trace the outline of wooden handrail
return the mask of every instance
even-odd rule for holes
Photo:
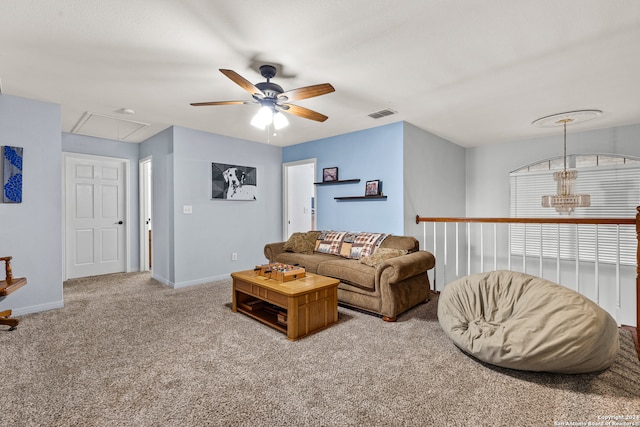
[[[640,205],[636,209],[636,214],[635,218],[476,218],[454,217],[421,217],[416,214],[416,224],[422,222],[461,223],[513,223],[536,224],[580,224],[603,225],[631,225],[635,224],[637,237],[636,266],[636,337],[634,337],[640,355],[640,338],[638,332],[640,329]]]

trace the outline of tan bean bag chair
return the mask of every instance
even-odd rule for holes
[[[562,373],[583,373],[599,371],[608,368],[616,357],[619,346],[619,336],[616,322],[607,312],[587,298],[572,290],[544,279],[521,273],[509,271],[495,271],[463,277],[446,285],[438,299],[438,319],[444,331],[461,350],[487,363],[513,369]]]

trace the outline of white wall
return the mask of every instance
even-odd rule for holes
[[[12,264],[14,277],[26,277],[29,283],[0,302],[0,310],[13,308],[15,316],[63,306],[62,277],[62,187],[60,110],[58,105],[7,95],[0,95],[0,145],[6,145],[23,147],[23,201],[19,204],[0,203],[0,256],[13,256]],[[4,262],[0,274],[4,279]]]
[[[405,235],[415,236],[423,247],[423,226],[415,223],[415,215],[434,217],[447,217],[464,216],[465,210],[465,149],[444,139],[416,127],[408,123],[404,123],[404,213]]]
[[[174,228],[173,203],[174,199],[173,190],[174,185],[173,180],[173,128],[169,128],[164,131],[152,137],[141,143],[139,149],[141,158],[151,157],[152,165],[152,219],[153,223],[152,252],[152,277],[164,284],[171,285],[175,282],[174,261]]]
[[[249,269],[266,262],[262,251],[266,242],[282,241],[282,149],[278,147],[174,126],[173,186],[174,242],[175,271],[174,286],[179,287],[227,277],[233,271]],[[211,200],[211,162],[257,167],[257,201]],[[184,205],[192,206],[193,214],[183,214]],[[231,261],[231,253],[238,253],[238,261]],[[155,159],[153,168],[155,186]]]
[[[289,212],[287,220],[288,222],[287,231],[288,233],[287,240],[293,232],[305,232],[312,229],[312,199],[314,196],[314,190],[315,172],[313,163],[305,163],[303,164],[289,166],[286,173],[288,174],[287,194],[288,198],[287,204]]]
[[[466,217],[509,217],[509,173],[525,165],[553,157],[562,156],[563,150],[563,138],[561,128],[557,135],[541,138],[466,149]],[[640,156],[640,124],[578,133],[578,125],[572,130],[569,126],[567,132],[567,154],[586,154],[601,153]],[[634,216],[632,211],[628,216]]]
[[[127,228],[129,236],[130,246],[128,255],[129,261],[130,271],[139,271],[140,267],[140,251],[139,246],[140,242],[139,217],[139,187],[138,183],[139,149],[140,144],[106,139],[82,135],[66,133],[62,133],[62,151],[64,152],[85,154],[129,160],[130,168],[129,185],[126,190],[129,206],[129,219]]]

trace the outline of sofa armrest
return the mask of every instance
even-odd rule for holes
[[[275,257],[279,254],[284,252],[284,248],[285,242],[275,242],[273,243],[267,243],[264,248],[264,255],[270,262],[274,262]]]
[[[384,276],[384,280],[388,283],[396,283],[408,278],[412,277],[432,269],[435,265],[435,258],[433,254],[427,251],[417,251],[401,256],[392,258],[387,260],[380,265],[378,273],[381,281]]]

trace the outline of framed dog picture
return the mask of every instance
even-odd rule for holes
[[[365,189],[365,196],[377,196],[381,195],[381,186],[382,182],[379,180],[371,180],[366,182]]]
[[[253,167],[235,165],[218,163],[212,163],[211,185],[211,199],[239,200],[256,200],[257,192],[257,169]]]
[[[338,179],[338,167],[332,167],[328,168],[323,168],[323,174],[322,181],[324,182],[337,181]]]

